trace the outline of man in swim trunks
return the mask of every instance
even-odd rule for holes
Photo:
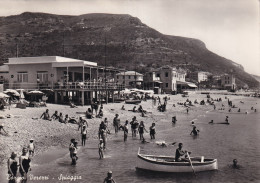
[[[180,162],[184,160],[180,157],[183,156],[187,153],[187,151],[183,151],[182,149],[183,145],[182,143],[178,143],[180,144],[177,146],[179,146],[176,150],[175,156],[175,160],[176,162]]]
[[[112,171],[110,171],[107,173],[107,177],[105,178],[103,183],[116,183],[112,177]]]

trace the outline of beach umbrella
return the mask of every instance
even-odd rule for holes
[[[28,92],[28,95],[34,95],[35,96],[44,95],[44,93],[40,91],[36,90]]]
[[[23,91],[21,89],[20,94],[20,99],[24,99],[25,97]]]
[[[15,91],[17,90],[10,89],[8,89],[3,92],[3,93],[14,96],[18,96],[19,97],[20,96],[19,92]]]
[[[9,95],[6,94],[2,92],[0,92],[0,98],[9,98]]]

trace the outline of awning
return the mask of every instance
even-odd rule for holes
[[[197,86],[196,85],[192,83],[188,83],[188,86],[193,88],[197,88]]]

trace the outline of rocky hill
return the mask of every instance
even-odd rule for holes
[[[33,56],[56,55],[98,62],[99,65],[105,65],[105,56],[106,54],[107,65],[121,68],[132,69],[136,68],[140,72],[144,72],[163,65],[169,65],[183,68],[190,71],[198,70],[207,71],[218,75],[233,72],[237,79],[238,83],[242,85],[246,83],[251,87],[256,87],[259,83],[250,74],[246,73],[240,65],[230,60],[224,58],[208,50],[202,41],[195,39],[174,36],[161,34],[161,33],[149,27],[136,18],[129,15],[101,14],[89,14],[77,16],[69,16],[26,12],[19,15],[4,17],[0,17],[0,63],[7,62],[8,57],[15,57],[18,49],[18,56]]]

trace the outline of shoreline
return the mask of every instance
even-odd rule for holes
[[[3,114],[22,115],[20,118],[15,118],[1,119],[1,124],[4,124],[4,129],[11,135],[7,136],[1,135],[2,142],[0,142],[0,166],[4,173],[7,172],[6,162],[12,151],[18,152],[18,158],[21,153],[22,147],[26,145],[27,146],[30,138],[34,138],[36,147],[35,159],[42,156],[46,153],[50,152],[53,148],[56,149],[68,147],[71,138],[75,138],[80,144],[81,140],[80,137],[81,137],[77,124],[62,124],[57,121],[48,121],[40,119],[36,120],[32,119],[34,117],[39,117],[48,108],[51,116],[56,109],[59,112],[63,112],[63,115],[67,114],[71,117],[79,117],[80,115],[75,112],[84,112],[91,106],[78,106],[78,108],[70,108],[69,106],[53,104],[47,104],[47,107],[39,108],[29,108],[25,109],[11,108],[11,110],[5,110]],[[145,110],[151,112],[148,117],[144,118],[139,117],[140,113],[129,112],[128,109],[132,109],[134,105],[122,103],[110,103],[104,105],[104,115],[108,118],[109,124],[109,128],[112,132],[112,135],[108,135],[108,139],[118,138],[114,135],[112,123],[114,115],[118,112],[122,125],[126,119],[132,119],[129,117],[137,116],[138,120],[142,120],[146,123],[158,122],[160,120],[166,120],[163,118],[170,118],[175,115],[184,115],[186,112],[185,107],[178,105],[174,108],[174,112],[170,113],[157,112],[157,104],[155,107],[151,106],[151,100],[147,100],[147,102],[142,102],[141,104]],[[89,125],[87,129],[88,131],[88,140],[98,140],[98,127],[100,123],[104,118],[94,118],[90,120],[87,120]],[[167,108],[172,108],[172,103],[183,102],[188,98],[180,95],[155,95],[161,97],[167,96],[171,98],[171,99]],[[205,95],[196,93],[189,97],[188,97],[192,102],[196,98],[201,99],[205,99]],[[197,105],[190,110],[195,113],[201,111],[206,112],[205,110],[201,110],[206,106]],[[245,98],[242,96],[228,96],[231,98]],[[125,105],[126,109],[125,111],[120,110],[122,105]],[[227,95],[220,94],[219,96],[223,98]],[[19,133],[14,133],[16,131]]]

